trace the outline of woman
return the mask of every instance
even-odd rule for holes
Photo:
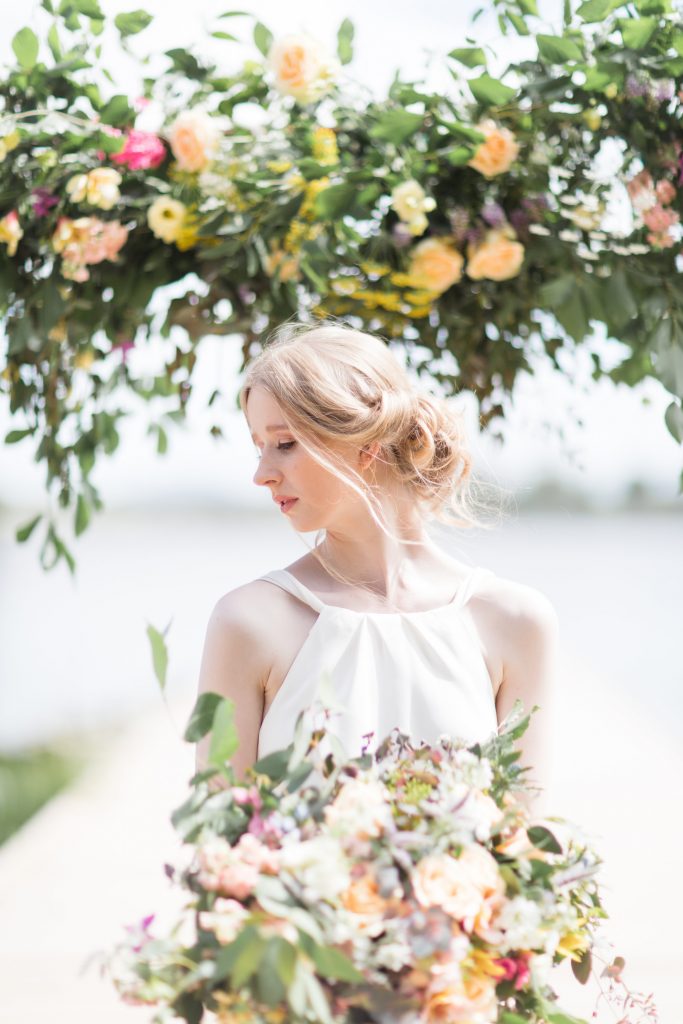
[[[328,722],[351,757],[376,746],[394,726],[432,744],[445,732],[471,742],[487,738],[519,697],[527,710],[539,706],[523,739],[521,763],[530,767],[529,777],[543,788],[548,767],[550,700],[554,684],[558,638],[557,614],[546,596],[535,589],[451,558],[432,541],[425,526],[430,517],[465,527],[479,525],[474,514],[470,465],[459,423],[446,399],[422,393],[382,340],[348,327],[329,322],[317,327],[286,326],[248,367],[239,400],[260,458],[253,482],[268,489],[297,532],[324,531],[323,539],[300,560],[226,593],[215,605],[208,624],[198,690],[217,692],[233,700],[240,747],[231,761],[239,779],[258,758],[291,742],[297,714],[314,699],[320,678],[327,678],[340,709]],[[197,749],[197,768],[205,766],[208,739]]]

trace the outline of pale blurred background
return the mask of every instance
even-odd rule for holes
[[[112,1022],[149,1019],[152,1012],[120,1006],[93,970],[78,974],[87,954],[118,939],[123,925],[154,911],[170,914],[173,900],[161,866],[178,852],[167,816],[181,799],[192,769],[192,751],[180,738],[194,695],[206,621],[216,600],[225,592],[301,555],[314,538],[298,536],[251,477],[257,465],[246,426],[233,404],[238,384],[239,339],[208,339],[202,344],[187,429],[172,430],[168,455],[159,458],[145,429],[158,410],[132,405],[119,450],[93,474],[107,507],[73,546],[78,565],[75,581],[63,565],[48,575],[38,567],[38,534],[25,546],[15,544],[14,529],[45,508],[42,475],[25,444],[0,449],[0,755],[66,742],[82,752],[85,765],[77,779],[0,849],[0,1022]],[[605,897],[611,919],[604,933],[626,960],[625,979],[633,989],[656,993],[662,1024],[680,1021],[676,971],[683,966],[678,877],[681,834],[675,798],[682,775],[683,671],[681,667],[683,504],[677,490],[683,455],[663,424],[668,394],[653,380],[634,390],[591,381],[588,353],[580,349],[564,354],[565,377],[539,362],[535,376],[521,378],[498,444],[479,432],[474,397],[461,395],[478,475],[509,494],[510,514],[493,532],[436,534],[452,554],[543,590],[557,607],[562,627],[562,668],[555,726],[554,806],[594,835],[604,858]],[[398,68],[419,75],[429,60],[431,81],[439,82],[439,58],[463,41],[475,4],[377,2],[331,0],[283,5],[263,1],[249,6],[276,34],[303,29],[333,45],[337,26],[346,15],[356,22],[357,41],[352,73],[380,91]],[[145,5],[158,20],[133,46],[157,51],[203,39],[227,4],[198,0],[189,11],[176,0]],[[169,625],[168,709],[153,676],[145,627]],[[4,12],[0,62],[7,61],[12,34],[30,20],[28,7]],[[564,977],[566,1010],[589,1015],[596,996]],[[598,334],[590,344],[615,364],[623,357],[623,346]],[[487,11],[473,30],[478,42],[497,40],[495,21]],[[129,356],[133,367],[153,365],[160,343]],[[206,411],[207,398],[217,386],[226,395],[222,408]],[[213,40],[211,53],[230,67],[233,51]],[[0,432],[23,426],[0,408]],[[540,5],[556,27],[560,3]],[[520,45],[517,38],[498,46],[502,58]],[[218,421],[225,440],[213,440],[207,430]],[[131,6],[103,0],[112,15]]]

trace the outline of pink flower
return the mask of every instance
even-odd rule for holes
[[[33,209],[35,217],[42,217],[46,216],[51,208],[59,203],[59,198],[52,193],[49,189],[43,187],[39,187],[32,190],[31,195],[31,199],[33,203]]]
[[[675,243],[675,239],[667,231],[662,233],[648,233],[647,240],[649,244],[656,248],[671,248]]]
[[[517,972],[517,963],[511,958],[505,957],[495,959],[494,964],[498,966],[505,972],[501,977],[502,980],[512,980],[515,976]]]
[[[662,180],[657,183],[655,191],[659,202],[664,206],[668,205],[675,199],[677,192],[673,184],[668,180]]]
[[[679,220],[678,214],[674,211],[670,209],[666,209],[659,205],[655,206],[642,212],[643,221],[650,230],[654,233],[661,233],[665,232]]]
[[[232,793],[234,801],[240,805],[249,804],[257,811],[262,807],[262,801],[257,787],[253,786],[248,789],[240,786],[232,787]]]
[[[111,155],[112,161],[120,165],[124,165],[133,170],[144,170],[157,167],[165,159],[166,149],[160,138],[153,133],[133,129],[128,132],[124,148],[119,152]]]

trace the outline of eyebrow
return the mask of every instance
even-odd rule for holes
[[[287,430],[290,428],[285,424],[273,424],[265,427],[265,432],[270,432],[282,429]],[[252,432],[251,435],[252,439],[258,436]]]

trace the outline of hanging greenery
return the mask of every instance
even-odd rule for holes
[[[500,30],[528,38],[533,54],[494,74],[495,55],[472,38],[446,57],[453,85],[446,93],[396,75],[385,99],[374,97],[350,75],[354,28],[346,19],[339,29],[335,54],[305,34],[278,38],[243,11],[223,14],[213,35],[226,49],[216,65],[180,46],[165,53],[162,71],[150,74],[151,56],[137,57],[144,84],[139,97],[123,94],[102,61],[105,18],[97,0],[42,0],[44,26],[24,27],[11,42],[17,63],[5,70],[0,83],[0,303],[6,332],[0,386],[17,424],[4,441],[32,445],[57,505],[73,509],[76,536],[102,502],[90,478],[97,457],[115,451],[128,395],[156,400],[150,429],[163,453],[168,422],[184,419],[198,347],[206,335],[230,335],[248,360],[267,331],[288,318],[337,317],[405,344],[410,362],[449,392],[468,388],[478,397],[482,426],[495,430],[520,372],[531,373],[539,353],[566,372],[565,354],[582,344],[591,354],[594,375],[632,386],[655,376],[671,394],[665,425],[683,443],[683,293],[680,216],[683,211],[683,20],[668,0],[587,0],[553,32],[538,16],[535,0],[496,0]],[[74,560],[58,530],[54,508],[17,531],[21,542],[44,520],[43,566]],[[114,18],[123,48],[133,60],[130,38],[147,29],[152,17],[140,9]],[[622,362],[606,366],[591,342],[596,324],[624,345]],[[137,356],[152,337],[167,339],[166,354],[152,373]],[[157,111],[155,130],[140,127]]]

